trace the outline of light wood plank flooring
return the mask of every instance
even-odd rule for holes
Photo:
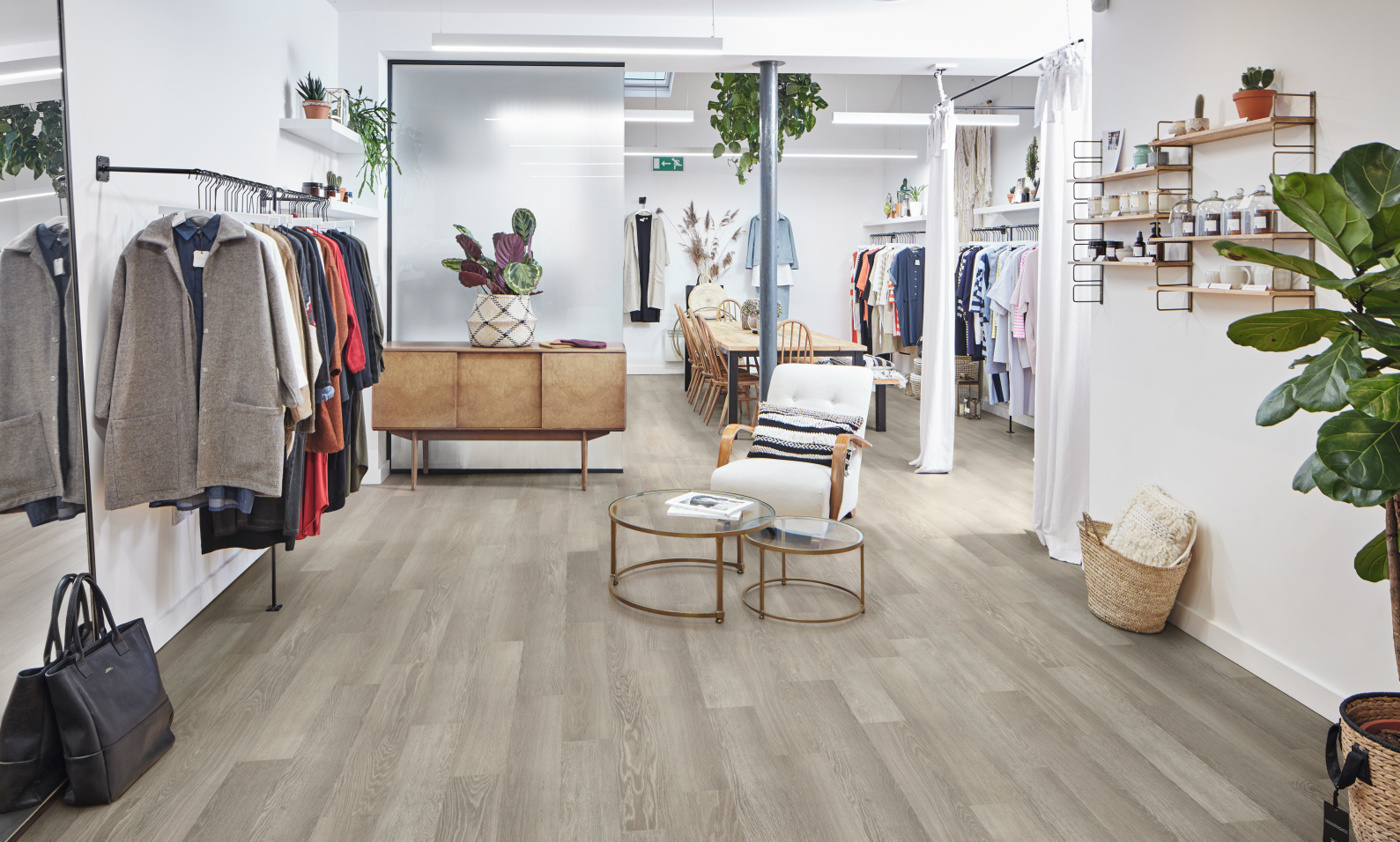
[[[917,402],[891,394],[889,433],[872,433],[854,522],[868,535],[868,614],[841,625],[804,627],[761,619],[739,606],[739,592],[757,573],[726,574],[727,621],[668,619],[630,611],[607,597],[608,502],[644,489],[707,485],[717,440],[686,405],[677,377],[631,377],[625,474],[595,474],[586,493],[573,475],[428,475],[413,494],[402,476],[366,489],[326,520],[327,535],[278,558],[284,611],[267,615],[267,564],[260,561],[160,653],[179,738],[170,753],[114,806],[52,809],[25,842],[105,840],[838,840],[1292,840],[1315,835],[1326,777],[1321,758],[1326,721],[1175,629],[1153,637],[1117,631],[1087,613],[1080,569],[1049,560],[1029,531],[1032,434],[995,418],[958,422],[958,468],[950,476],[915,475]],[[680,568],[623,580],[637,597],[700,610],[713,601],[713,573]],[[825,594],[793,587],[769,596],[794,613],[843,607]],[[630,532],[624,539],[627,559],[704,552]],[[854,559],[816,563],[825,574],[854,582]]]

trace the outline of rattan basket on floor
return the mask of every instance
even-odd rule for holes
[[[1400,695],[1389,693],[1370,693],[1350,697],[1341,704],[1341,756],[1345,757],[1354,745],[1365,749],[1369,756],[1370,784],[1358,780],[1347,790],[1352,821],[1353,839],[1357,842],[1400,842],[1400,752],[1360,729],[1363,724],[1383,719],[1400,719]]]
[[[1083,556],[1083,567],[1088,593],[1088,607],[1095,616],[1116,627],[1139,633],[1156,633],[1163,630],[1188,566],[1197,531],[1193,528],[1190,539],[1181,557],[1172,566],[1162,568],[1145,565],[1127,558],[1105,545],[1104,541],[1111,528],[1110,524],[1092,520],[1086,512],[1079,526]]]

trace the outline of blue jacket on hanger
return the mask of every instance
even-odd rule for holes
[[[790,264],[794,270],[799,268],[795,249],[794,240],[790,221],[786,216],[779,214],[776,234],[777,244],[777,264]],[[760,217],[754,214],[748,226],[748,247],[745,268],[750,269],[754,268],[756,259]]]

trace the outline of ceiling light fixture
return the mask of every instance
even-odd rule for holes
[[[432,35],[431,44],[433,50],[482,53],[556,53],[654,55],[719,55],[723,53],[723,38],[608,36],[526,35],[497,35],[437,33]]]
[[[814,149],[799,151],[785,151],[782,158],[871,159],[916,159],[919,154],[916,150],[893,149]],[[676,147],[627,147],[623,154],[628,157],[644,157],[649,156],[680,157],[689,156],[709,158],[713,157],[712,149],[707,147],[681,148]],[[722,157],[737,158],[741,154],[725,152]]]
[[[874,125],[897,126],[928,126],[930,115],[926,113],[838,111],[832,114],[832,123],[838,125]]]
[[[640,109],[624,109],[624,122],[653,123],[694,123],[696,113],[692,110]]]
[[[0,85],[16,84],[52,80],[61,78],[62,74],[61,68],[47,68],[35,70],[21,71],[9,73],[0,73]]]
[[[1007,127],[1020,125],[1020,114],[983,114],[959,112],[955,114],[955,124],[959,126],[976,126]]]
[[[13,195],[0,195],[0,203],[16,201],[27,199],[51,197],[57,196],[53,190]]]

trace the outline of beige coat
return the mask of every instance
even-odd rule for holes
[[[204,269],[203,357],[197,370],[194,313],[181,275],[170,216],[151,223],[126,246],[117,266],[98,375],[94,415],[107,421],[104,461],[106,509],[188,497],[216,485],[249,488],[259,495],[281,494],[284,410],[298,405],[296,337],[288,328],[286,288],[278,289],[273,250],[264,250],[239,221],[224,215]]]
[[[83,421],[79,400],[77,365],[79,356],[71,323],[63,330],[64,313],[73,314],[73,284],[68,284],[66,306],[60,299],[38,243],[35,228],[31,228],[8,245],[0,255],[0,487],[0,512],[39,500],[58,497],[69,503],[84,503],[81,430]],[[59,395],[60,337],[66,337],[68,394]],[[61,400],[67,403],[68,441],[59,441],[58,409]],[[66,475],[61,469],[60,448],[67,448],[69,466]]]
[[[661,308],[665,306],[665,275],[669,260],[665,222],[659,213],[653,215],[650,234],[649,276],[647,300],[644,305],[641,300],[640,268],[638,258],[638,230],[636,214],[628,214],[624,224],[624,313],[644,308]]]

